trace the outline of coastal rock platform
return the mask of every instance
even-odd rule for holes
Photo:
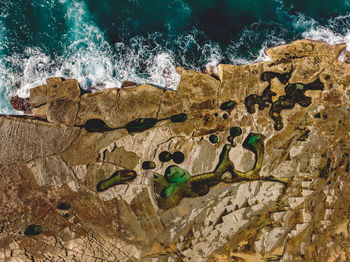
[[[16,109],[23,109],[27,114],[15,116],[0,115],[0,215],[0,261],[278,261],[350,261],[350,66],[347,62],[346,44],[330,45],[321,41],[299,40],[289,44],[268,49],[266,53],[272,60],[241,66],[219,64],[213,72],[204,73],[180,68],[181,80],[176,91],[157,87],[149,84],[138,84],[89,93],[81,89],[77,80],[58,77],[48,78],[45,84],[31,89],[29,100],[13,99]]]

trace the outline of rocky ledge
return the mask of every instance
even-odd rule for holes
[[[272,48],[265,51],[272,61],[241,66],[220,64],[211,74],[177,68],[181,78],[177,91],[163,89],[147,84],[135,85],[131,83],[120,89],[114,88],[87,94],[74,79],[48,78],[45,85],[31,89],[29,99],[12,98],[14,108],[25,111],[25,116],[0,116],[0,185],[2,189],[0,196],[0,260],[12,261],[350,261],[350,200],[350,66],[345,44],[331,45],[319,41],[301,40],[287,45]]]

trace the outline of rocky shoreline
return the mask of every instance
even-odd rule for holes
[[[75,79],[47,78],[46,84],[30,89],[30,99],[12,98],[13,108],[25,112],[25,116],[0,116],[0,182],[3,192],[0,196],[1,229],[0,234],[0,258],[9,261],[46,260],[67,261],[316,261],[346,261],[350,259],[349,221],[350,166],[350,66],[345,44],[329,45],[321,41],[299,40],[287,45],[279,46],[267,50],[270,61],[241,66],[220,64],[211,72],[204,73],[177,68],[181,78],[177,91],[164,89],[147,84],[136,85],[130,82],[120,89],[113,88],[91,93],[84,92]]]

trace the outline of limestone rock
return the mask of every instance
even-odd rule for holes
[[[166,90],[163,96],[158,116],[160,118],[166,118],[170,117],[175,114],[194,112],[198,112],[202,110],[211,109],[217,107],[217,94],[220,83],[217,79],[210,75],[197,72],[190,70],[182,70],[179,86],[177,91]]]
[[[164,90],[147,84],[141,84],[143,85],[136,86],[129,89],[121,89],[119,92],[119,96],[118,101],[116,105],[116,110],[115,115],[118,120],[120,124],[115,126],[123,126],[132,120],[140,118],[155,118],[158,112]]]
[[[80,96],[80,90],[79,85],[77,81],[73,79],[65,79],[58,77],[47,78],[47,84],[31,89],[30,94],[30,102],[33,109],[33,115],[43,118],[47,118],[48,121],[53,122],[64,123],[70,125],[74,125],[79,106]]]
[[[184,93],[188,95],[194,95],[206,97],[215,97],[217,94],[219,83],[219,81],[215,79],[215,78],[208,74],[204,74],[199,72],[188,70],[190,71],[185,71],[181,76],[181,78],[177,92],[180,93]]]
[[[75,139],[80,129],[66,126],[54,125],[41,121],[35,120],[28,118],[18,118],[6,116],[0,116],[0,121],[1,133],[0,138],[1,142],[0,160],[0,164],[5,165],[9,165],[18,162],[26,162],[39,157],[44,157],[60,153],[66,150]]]
[[[298,40],[293,43],[281,46],[274,47],[266,50],[266,54],[273,60],[290,59],[306,57],[310,56],[314,57],[315,56],[330,57],[334,59],[338,58],[341,52],[346,49],[346,44],[339,44],[331,46],[325,42],[321,41],[305,40]]]
[[[273,102],[279,99],[277,98],[280,96],[286,95],[285,90],[285,85],[284,85],[276,78],[275,78],[271,80],[271,91],[275,93],[276,94],[272,99]]]
[[[122,147],[120,148],[116,148],[111,152],[106,152],[105,154],[105,158],[107,162],[116,164],[117,165],[124,168],[129,169],[134,169],[138,163],[139,159],[138,155],[133,152],[128,152]]]
[[[266,50],[272,60],[243,66],[219,65],[217,74],[212,70],[208,74],[177,67],[181,80],[177,91],[164,89],[146,84],[127,87],[106,89],[92,93],[81,92],[77,81],[51,77],[45,85],[31,89],[30,102],[34,116],[0,116],[0,215],[0,259],[8,261],[46,260],[61,261],[313,261],[348,261],[350,257],[349,223],[350,165],[350,68],[346,61],[338,60],[338,56],[345,46],[341,44],[332,46],[320,41],[302,40]]]
[[[45,105],[42,105],[38,107],[33,108],[32,111],[34,116],[39,118],[46,119],[47,119],[48,115],[47,117],[47,110],[48,104],[43,104]]]
[[[222,102],[232,99],[238,103],[243,103],[246,96],[252,93],[261,93],[265,89],[267,85],[261,79],[261,75],[263,71],[263,64],[256,64],[240,66],[232,65],[224,65],[222,64],[218,66],[218,73],[221,83],[219,91],[219,97]],[[246,87],[242,90],[242,86]]]
[[[115,111],[117,101],[119,93],[118,89],[111,88],[107,90],[90,93],[82,95],[81,98],[80,105],[76,120],[76,124],[84,124],[87,120],[96,118],[105,121],[107,125],[112,126],[113,122],[118,120],[117,116],[113,115]]]
[[[55,99],[62,98],[70,98],[76,101],[79,101],[80,93],[79,83],[74,79],[65,79],[58,77],[54,77],[46,79],[47,85],[47,101],[51,101]]]
[[[43,86],[38,86],[34,88],[30,89],[30,103],[33,108],[38,107],[47,103],[47,85],[41,85]]]
[[[54,122],[65,123],[68,125],[74,125],[77,113],[79,108],[79,104],[75,101],[72,99],[59,98],[48,102],[47,111],[47,120],[50,122]]]
[[[131,121],[140,118],[155,118],[160,105],[162,95],[164,91],[161,89],[145,84],[141,85],[135,86],[129,88],[117,89],[111,89],[89,94],[85,94],[81,97],[81,101],[76,123],[77,124],[83,124],[90,119],[95,118],[104,120],[108,126],[115,128],[116,127],[123,127]]]

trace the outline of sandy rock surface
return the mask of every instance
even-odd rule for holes
[[[0,215],[0,261],[271,261],[350,261],[349,227],[350,223],[350,65],[338,59],[346,45],[329,45],[321,41],[300,40],[290,44],[271,48],[266,51],[271,61],[242,66],[230,65],[218,65],[214,75],[181,69],[181,79],[177,91],[163,89],[146,84],[126,86],[120,89],[107,89],[93,93],[85,93],[74,79],[53,78],[47,79],[47,84],[31,89],[30,96],[31,116],[0,116]]]

